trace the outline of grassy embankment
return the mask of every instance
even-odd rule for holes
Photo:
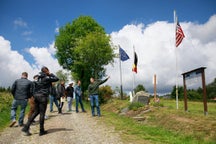
[[[129,106],[129,102],[124,100],[117,100],[115,99],[106,104],[102,106],[102,110],[103,115],[102,120],[106,122],[109,126],[114,126],[116,130],[121,132],[122,139],[127,143],[134,143],[138,144],[145,143],[183,144],[211,144],[216,143],[216,103],[208,103],[208,115],[204,117],[203,106],[203,102],[188,102],[188,112],[184,112],[184,108],[183,101],[179,101],[179,110],[176,109],[176,104],[174,100],[161,100],[160,103],[161,106],[153,106],[153,104],[150,104],[150,111],[146,113],[142,113],[142,108],[135,111],[131,110],[125,115],[121,116],[119,114],[122,109]],[[136,121],[131,117],[136,116],[144,117],[146,119],[143,121]]]
[[[0,131],[1,131],[9,125],[11,121],[10,120],[11,104],[12,106],[13,97],[11,93],[7,92],[0,92]],[[17,118],[19,117],[20,109],[20,107],[18,107],[17,112]],[[29,104],[26,109],[26,113],[28,113],[29,109]]]
[[[0,92],[0,131],[4,129],[10,122],[10,113],[11,103],[13,98],[11,94],[7,92]]]

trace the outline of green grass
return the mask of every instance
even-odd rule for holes
[[[215,133],[216,125],[216,114],[215,103],[208,103],[209,111],[209,116],[204,116],[202,109],[203,103],[199,102],[189,102],[187,106],[191,106],[190,111],[186,113],[183,107],[182,101],[180,101],[178,110],[176,110],[175,100],[161,100],[161,105],[165,107],[155,107],[153,103],[151,105],[151,112],[142,115],[147,119],[143,122],[138,122],[129,117],[124,116],[120,116],[116,110],[123,105],[129,105],[127,101],[113,100],[112,102],[102,106],[104,116],[103,119],[105,123],[116,128],[116,130],[121,132],[122,139],[127,143],[144,143],[180,144],[212,144],[216,142],[216,131]]]
[[[0,131],[2,131],[10,122],[10,113],[11,103],[13,98],[12,95],[8,94],[10,93],[4,92],[0,92]]]
[[[12,106],[13,96],[8,92],[0,92],[0,131],[1,131],[9,125],[11,121],[10,120],[11,104]],[[18,107],[17,112],[17,117],[19,117],[20,109],[20,107]],[[26,108],[26,112],[25,113],[27,114],[29,110],[29,104]]]

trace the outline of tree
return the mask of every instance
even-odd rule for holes
[[[142,85],[141,84],[137,85],[137,86],[134,90],[135,94],[136,93],[140,91],[145,91],[145,87]]]
[[[60,28],[59,33],[56,37],[55,44],[57,51],[56,56],[60,64],[66,69],[70,70],[74,79],[76,80],[80,79],[82,82],[82,86],[86,89],[89,83],[89,77],[101,78],[104,76],[106,71],[104,67],[110,63],[113,63],[114,53],[113,49],[111,46],[110,36],[106,35],[104,28],[97,23],[94,19],[89,16],[80,16],[80,17]]]
[[[56,72],[56,76],[61,80],[64,80],[66,83],[68,80],[68,74],[64,72],[61,70],[60,70]]]
[[[184,97],[184,89],[181,85],[179,88],[178,86],[178,97],[179,99],[183,99]],[[176,86],[173,86],[173,89],[171,93],[171,98],[176,99]]]

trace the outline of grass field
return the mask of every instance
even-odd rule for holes
[[[184,102],[179,100],[179,110],[176,109],[176,104],[175,100],[167,100],[161,99],[159,106],[152,103],[149,105],[150,111],[146,113],[142,113],[143,109],[142,107],[135,110],[130,110],[127,115],[121,115],[121,110],[131,105],[127,100],[111,99],[108,103],[101,106],[102,111],[102,115],[101,122],[106,124],[112,127],[115,127],[116,131],[120,132],[122,138],[125,143],[146,144],[150,143],[151,144],[216,144],[216,103],[208,103],[208,115],[204,116],[203,106],[203,102],[188,102],[188,112],[184,112]],[[0,130],[3,130],[10,122],[10,110],[11,104],[13,97],[8,93],[0,93]],[[145,121],[137,121],[131,118],[135,116],[145,117]],[[85,102],[85,108],[90,110],[89,102]],[[27,109],[28,112],[28,106]]]
[[[129,105],[128,101],[123,100],[112,100],[107,104],[102,106],[103,112],[105,116],[103,117],[107,124],[110,125],[115,126],[117,131],[121,131],[122,137],[125,142],[138,143],[136,144],[147,143],[182,144],[212,144],[216,143],[216,103],[208,103],[208,114],[209,115],[205,116],[203,110],[203,102],[188,102],[188,112],[184,112],[184,106],[183,101],[179,101],[179,110],[176,109],[176,102],[173,100],[165,100],[161,99],[160,104],[164,107],[154,106],[150,103],[150,111],[146,113],[142,113],[139,109],[136,111],[129,111],[130,115],[120,116],[119,114],[121,110]],[[137,115],[145,118],[145,120],[140,122],[134,120],[130,117]]]

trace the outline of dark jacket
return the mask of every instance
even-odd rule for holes
[[[32,82],[29,80],[25,78],[20,78],[22,79],[18,79],[13,83],[11,91],[14,98],[14,99],[19,100],[27,99],[31,97],[33,93],[32,88],[33,90],[32,86]]]
[[[35,82],[35,85],[34,96],[37,95],[41,95],[48,96],[50,91],[50,88],[52,84],[52,82],[55,82],[59,80],[60,79],[53,74],[47,75],[46,74],[42,72],[39,74],[38,81]]]
[[[64,97],[65,95],[65,86],[60,84],[58,84],[57,87],[57,98]]]
[[[50,88],[50,94],[51,96],[56,97],[57,95],[56,87],[52,85]]]
[[[73,99],[74,89],[74,88],[69,86],[66,88],[67,97],[72,97]]]
[[[109,79],[107,77],[106,79],[101,81],[101,80],[94,81],[94,82],[89,84],[88,89],[89,95],[98,95],[99,91],[99,86],[104,83]]]

